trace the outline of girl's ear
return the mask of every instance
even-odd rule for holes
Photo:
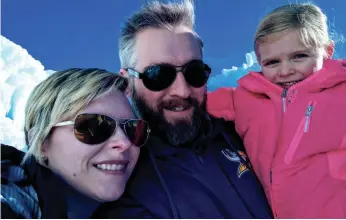
[[[328,58],[332,58],[332,57],[334,53],[335,45],[334,41],[331,41],[327,48],[326,49],[327,56]]]

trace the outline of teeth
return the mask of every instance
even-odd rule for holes
[[[177,112],[185,110],[185,108],[183,107],[176,107],[171,110],[176,111],[177,111]]]
[[[300,81],[295,81],[291,82],[284,82],[280,83],[281,85],[288,86],[292,86],[298,83]]]
[[[115,171],[124,169],[125,165],[123,164],[97,164],[96,166],[98,169],[105,170]]]

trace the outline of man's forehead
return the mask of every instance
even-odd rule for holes
[[[136,42],[136,48],[137,58],[138,64],[140,68],[153,65],[160,63],[167,63],[175,65],[182,65],[191,60],[197,59],[201,59],[200,45],[199,42],[191,30],[184,28],[178,28],[170,30],[166,29],[156,29],[152,28],[143,31],[137,35]]]

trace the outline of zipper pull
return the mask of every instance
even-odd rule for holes
[[[282,102],[283,112],[286,112],[287,105],[286,101],[287,93],[288,89],[286,88],[285,88],[282,93],[282,97],[281,95],[282,99]]]
[[[313,108],[313,104],[310,104],[308,107],[306,112],[305,115],[306,121],[305,119],[304,133],[307,133],[309,128],[310,123],[310,119],[312,112]]]

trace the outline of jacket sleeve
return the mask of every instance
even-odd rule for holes
[[[233,121],[235,117],[234,104],[233,99],[234,89],[236,88],[220,88],[213,92],[208,92],[207,97],[207,110],[209,114],[217,118],[222,118],[226,120]]]
[[[344,66],[342,67],[346,69],[346,59],[340,59],[339,62],[341,65],[342,66]]]
[[[157,218],[144,207],[138,203],[132,198],[128,196],[123,196],[122,198],[118,200],[118,201],[105,203],[100,206],[94,213],[92,217],[92,218],[101,219],[111,218],[112,219],[150,219]]]

